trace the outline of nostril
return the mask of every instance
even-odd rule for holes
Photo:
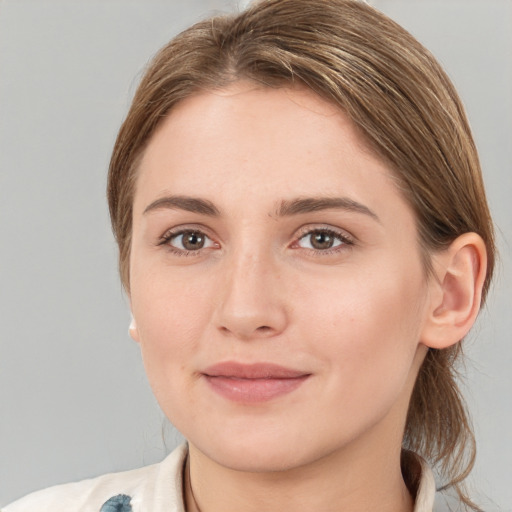
[[[257,328],[258,333],[259,332],[267,332],[272,330],[271,327],[267,326],[261,326]]]

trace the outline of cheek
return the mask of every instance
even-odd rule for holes
[[[179,389],[186,385],[185,365],[190,362],[197,351],[210,315],[211,301],[204,283],[165,277],[161,274],[138,276],[135,271],[132,278],[131,297],[132,310],[137,322],[142,356],[147,375],[154,392],[162,406],[162,401],[179,394]]]
[[[328,371],[333,392],[337,389],[343,400],[352,403],[386,403],[399,393],[409,376],[418,344],[426,289],[421,272],[414,268],[408,273],[389,265],[386,272],[369,273],[363,278],[352,278],[346,275],[343,279],[327,281],[320,287],[306,286],[304,290],[308,290],[308,299],[299,315],[303,317],[302,328],[305,339],[317,341],[311,343],[312,349]],[[310,290],[318,290],[314,295]],[[350,389],[350,395],[344,392]]]
[[[202,326],[209,308],[209,295],[207,283],[200,279],[191,279],[188,275],[182,276],[175,272],[167,272],[160,270],[153,272],[143,272],[139,274],[135,268],[133,274],[131,292],[131,302],[133,314],[137,320],[141,341],[146,345],[150,344],[159,350],[183,348],[196,340],[195,332]]]

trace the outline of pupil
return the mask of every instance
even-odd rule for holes
[[[327,249],[332,247],[333,241],[332,237],[327,233],[318,233],[312,236],[312,246],[317,249]]]
[[[188,250],[194,250],[202,248],[204,245],[204,237],[199,233],[195,233],[193,232],[188,234],[183,237],[183,246]]]

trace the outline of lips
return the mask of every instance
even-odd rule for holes
[[[245,364],[233,362],[223,362],[207,368],[201,373],[209,386],[214,392],[231,401],[246,403],[253,403],[269,401],[292,392],[302,385],[312,374],[303,371],[292,369],[269,363]]]

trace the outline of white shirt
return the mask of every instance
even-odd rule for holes
[[[187,444],[182,444],[160,463],[134,470],[118,473],[113,473],[75,483],[61,485],[45,489],[31,494],[3,508],[1,512],[185,512],[182,488],[184,462],[187,455]],[[416,499],[414,512],[432,512],[434,503],[435,485],[433,474],[426,462],[421,459],[421,477]],[[122,506],[122,502],[130,504]]]

